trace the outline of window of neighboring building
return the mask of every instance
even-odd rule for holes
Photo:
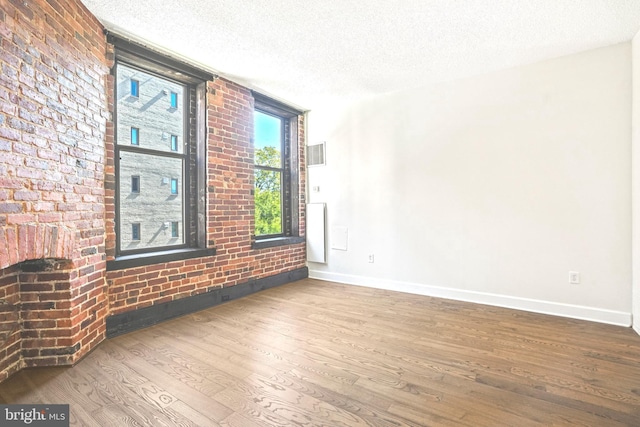
[[[140,232],[141,228],[140,227],[140,223],[132,223],[131,226],[131,240],[134,241],[140,241]]]
[[[131,96],[135,96],[136,98],[140,96],[140,83],[138,80],[132,79],[131,80]]]
[[[140,191],[140,177],[138,176],[131,176],[131,192],[134,193],[139,193]]]
[[[170,104],[171,108],[178,108],[178,93],[176,92],[171,92],[170,95]]]
[[[268,240],[272,242],[291,243],[291,238],[298,238],[298,179],[299,175],[298,146],[298,117],[301,112],[286,105],[254,93],[255,104],[254,119],[254,176],[255,228],[256,246],[261,246],[258,242]]]
[[[139,145],[139,135],[140,133],[139,128],[133,127],[131,127],[130,134],[131,145]]]
[[[141,46],[110,35],[109,41],[116,46],[116,63],[113,69],[115,80],[114,87],[115,154],[116,259],[106,265],[108,269],[126,268],[134,265],[215,254],[215,249],[206,249],[205,198],[206,175],[205,106],[206,81],[211,80],[212,76],[179,62],[164,57]],[[144,82],[144,91],[136,84],[139,102],[132,102],[120,89],[134,91],[134,82]],[[171,110],[166,107],[166,91],[171,93]],[[165,233],[167,222],[171,222],[171,233]],[[145,192],[140,191],[141,181],[145,181]],[[170,144],[165,143],[167,135],[171,135]],[[141,141],[141,128],[145,132]],[[133,198],[130,193],[139,193]]]
[[[139,97],[139,81],[134,79],[131,79],[130,84],[130,95],[134,97]]]
[[[170,191],[172,195],[177,195],[178,193],[178,179],[176,178],[172,178],[170,182]]]

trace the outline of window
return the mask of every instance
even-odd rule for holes
[[[264,247],[303,241],[298,236],[298,205],[299,201],[298,190],[299,165],[298,156],[298,117],[302,112],[256,93],[254,93],[255,104],[254,119],[254,190],[255,212],[255,247]]]
[[[131,139],[131,145],[139,145],[139,133],[140,133],[139,129],[135,127],[131,127],[130,135]]]
[[[140,191],[140,177],[138,176],[132,176],[131,179],[131,193],[139,193]]]
[[[134,97],[139,97],[139,81],[134,79],[131,79],[130,82],[130,95]]]
[[[284,173],[282,154],[283,154],[283,119],[257,110],[254,113],[254,133],[255,179],[255,228],[256,236],[269,235],[281,235],[283,231],[283,218],[282,211],[283,207],[282,180]]]
[[[119,218],[120,223],[131,222],[132,217],[139,220],[137,240],[132,232],[131,241],[124,234],[120,236],[120,252],[125,253],[129,251],[144,251],[175,246],[186,246],[188,242],[171,239],[163,233],[158,232],[164,227],[167,216],[178,217],[182,223],[190,209],[188,198],[178,196],[178,178],[171,179],[169,191],[173,197],[167,198],[167,185],[162,183],[163,176],[177,176],[189,181],[190,150],[173,150],[161,141],[166,132],[177,137],[189,135],[188,118],[184,116],[183,111],[169,112],[163,107],[159,96],[166,87],[171,87],[173,92],[180,93],[188,92],[191,88],[181,82],[171,80],[130,64],[118,63],[116,67],[117,80],[139,80],[145,82],[145,91],[139,95],[140,103],[131,103],[119,96],[116,112],[117,130],[130,128],[131,144],[123,144],[117,139],[117,159],[119,176],[121,184],[130,181],[132,192],[138,192],[141,179],[145,181],[145,192],[137,197],[127,197],[127,193],[121,191],[118,198]],[[144,129],[144,142],[141,137],[141,129]]]
[[[178,93],[176,92],[171,92],[170,97],[170,105],[172,109],[177,109],[178,107]]]
[[[215,249],[206,249],[205,198],[206,175],[205,106],[206,82],[214,77],[177,61],[166,58],[143,47],[110,35],[108,40],[116,47],[116,62],[112,72],[114,76],[115,168],[115,260],[107,262],[107,268],[111,270],[128,267],[215,254]],[[134,92],[134,85],[140,102],[132,102],[128,96]],[[168,90],[171,94],[172,109],[167,109],[166,96]],[[167,217],[171,218],[171,231],[167,232]],[[140,91],[140,82],[144,82],[144,91]],[[145,184],[144,192],[140,191],[143,180]],[[170,144],[166,143],[170,134]]]

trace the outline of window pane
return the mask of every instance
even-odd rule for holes
[[[131,96],[136,97],[140,96],[139,95],[139,81],[134,79],[131,79],[130,92]]]
[[[139,241],[140,239],[140,224],[138,223],[135,223],[131,224],[131,240],[135,241]]]
[[[120,189],[119,194],[119,220],[121,233],[120,238],[121,250],[128,250],[175,245],[183,244],[183,239],[173,237],[171,228],[169,224],[179,218],[180,227],[183,223],[184,202],[181,194],[171,194],[172,186],[172,177],[178,190],[182,180],[173,177],[177,176],[181,177],[183,173],[183,159],[120,151],[119,174]],[[137,193],[131,193],[130,188],[133,176],[139,176],[139,182],[144,182],[144,191]],[[127,224],[140,223],[139,241],[135,240],[127,231],[131,229]]]
[[[132,127],[130,132],[131,144],[134,145],[139,145],[139,137],[140,133],[138,128]]]
[[[140,177],[138,176],[132,176],[131,179],[131,192],[134,193],[139,193],[140,191]]]
[[[257,165],[278,168],[282,168],[282,119],[268,115],[259,111],[254,111],[254,132],[255,164]]]
[[[138,144],[134,139],[132,128],[143,129],[143,140],[139,142],[144,148],[162,151],[171,151],[170,136],[175,135],[182,139],[185,132],[183,112],[183,106],[177,102],[185,92],[184,86],[178,83],[146,73],[122,64],[117,64],[117,75],[116,95],[117,103],[117,143],[121,145]],[[132,96],[132,81],[137,81],[137,97]],[[170,103],[174,96],[177,104],[175,108],[170,107]],[[182,146],[178,146],[176,151],[182,153]]]
[[[263,235],[282,234],[282,201],[281,184],[282,174],[278,171],[274,171],[255,169],[255,234],[258,236]]]

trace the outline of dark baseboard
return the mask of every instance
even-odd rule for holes
[[[108,339],[139,329],[154,325],[163,321],[211,307],[232,300],[239,298],[267,289],[303,279],[308,277],[308,268],[304,267],[295,270],[259,279],[253,279],[247,282],[233,286],[215,289],[209,292],[127,312],[107,317],[106,322],[106,333]]]

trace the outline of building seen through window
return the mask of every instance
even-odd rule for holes
[[[184,106],[178,101],[184,99],[185,88],[183,84],[166,79],[119,62],[116,69],[116,88],[117,158],[119,187],[118,196],[118,220],[120,252],[184,245],[185,201],[180,186],[185,181],[185,152],[178,142],[185,137],[185,125]]]

